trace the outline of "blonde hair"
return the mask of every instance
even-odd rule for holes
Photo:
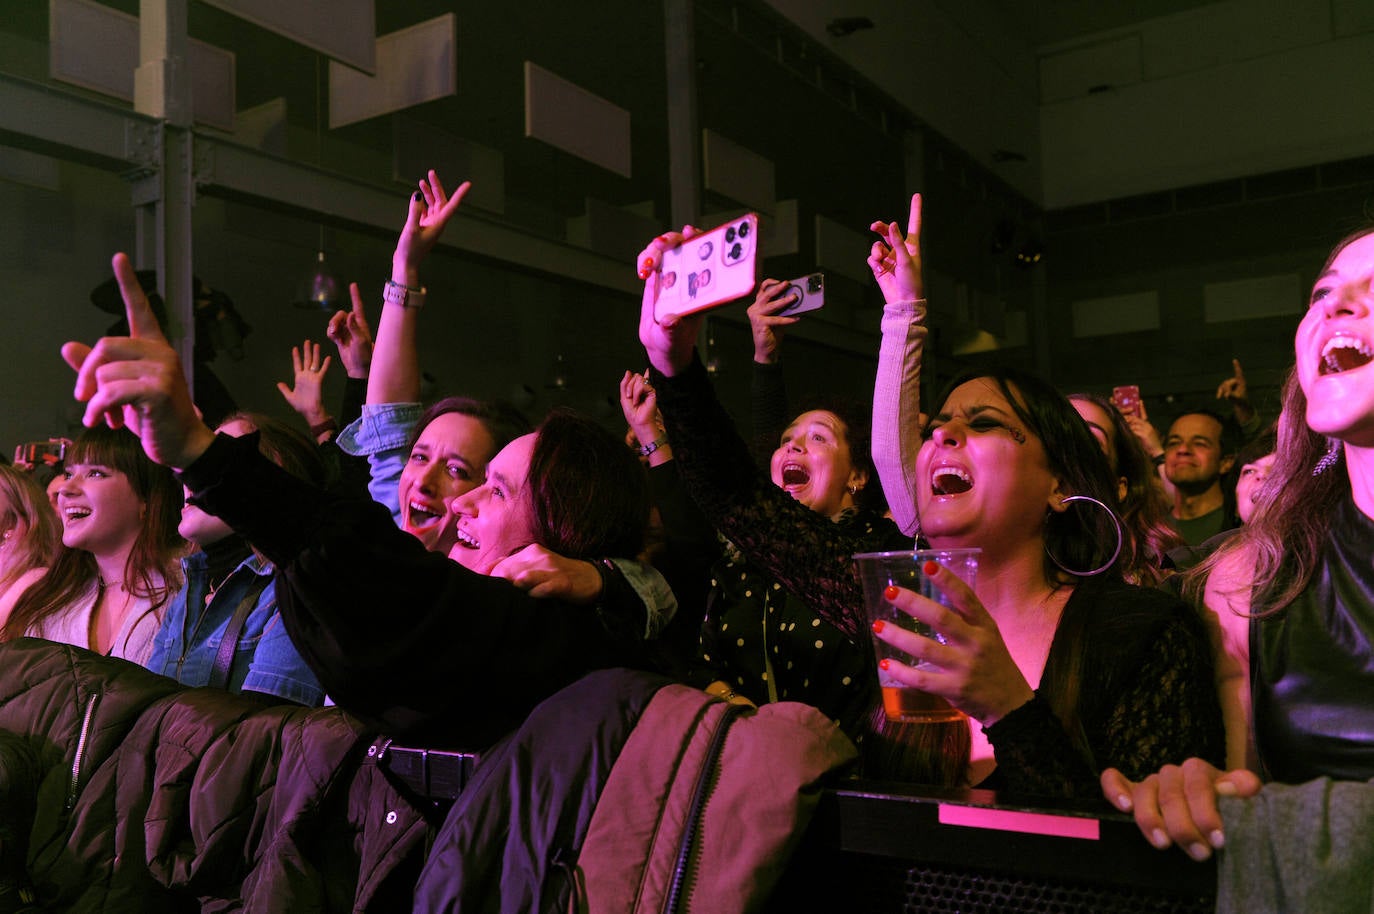
[[[11,465],[0,465],[0,536],[4,537],[0,552],[0,593],[26,572],[51,565],[61,545],[61,525],[56,512],[32,475]]]

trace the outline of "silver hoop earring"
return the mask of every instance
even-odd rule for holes
[[[1329,439],[1327,451],[1314,466],[1312,472],[1313,477],[1319,476],[1335,465],[1338,461],[1341,454],[1341,443],[1339,439]]]
[[[1064,498],[1062,503],[1077,502],[1088,502],[1102,509],[1111,518],[1115,528],[1117,539],[1115,548],[1106,562],[1096,568],[1086,571],[1081,571],[1069,568],[1058,559],[1050,550],[1047,543],[1045,550],[1047,556],[1057,567],[1066,573],[1076,577],[1091,577],[1107,571],[1118,559],[1124,544],[1124,532],[1121,521],[1115,511],[1101,501],[1091,496],[1085,495],[1072,495]]]

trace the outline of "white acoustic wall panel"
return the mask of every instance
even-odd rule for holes
[[[860,282],[871,281],[872,274],[866,262],[873,239],[838,222],[818,214],[815,218],[816,254],[816,268],[835,272]]]
[[[542,141],[624,177],[632,177],[631,113],[527,60],[524,64],[525,92],[525,135]]]
[[[705,189],[740,203],[752,210],[771,214],[776,206],[775,169],[772,161],[708,129],[702,130],[702,158]]]
[[[472,185],[462,204],[464,208],[473,207],[500,214],[506,211],[504,184],[504,157],[499,151],[399,114],[393,120],[393,178],[414,188],[430,168],[435,169],[446,189],[450,190],[465,180],[470,180]]]
[[[49,0],[49,67],[52,78],[131,102],[134,97],[134,73],[139,61],[139,21],[135,17],[87,0]],[[191,38],[189,45],[193,116],[196,122],[232,132],[234,128],[235,86],[235,57],[231,52]]]
[[[1111,335],[1121,333],[1159,329],[1160,323],[1158,291],[1151,291],[1081,300],[1073,302],[1073,333],[1076,338]]]
[[[227,0],[203,0],[207,3],[322,53],[340,62],[370,74],[376,71],[374,0]]]
[[[285,98],[279,97],[254,107],[238,111],[235,120],[234,138],[245,145],[276,155],[284,157],[288,154],[287,137],[287,106]]]
[[[1303,297],[1298,276],[1295,272],[1223,282],[1204,284],[1204,318],[1207,324],[1267,317],[1292,315],[1302,310]]]
[[[456,16],[449,13],[377,38],[375,76],[370,76],[333,61],[329,65],[329,126],[333,128],[380,116],[428,101],[456,94]]]

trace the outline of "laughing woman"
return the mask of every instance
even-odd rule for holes
[[[969,716],[971,748],[962,764],[964,783],[1039,796],[1094,796],[1099,772],[1109,765],[1142,772],[1194,755],[1223,758],[1224,742],[1211,647],[1202,618],[1178,599],[1121,581],[1122,528],[1112,509],[1117,491],[1104,454],[1086,424],[1060,392],[1031,374],[1003,369],[968,374],[948,385],[930,422],[918,422],[921,357],[926,331],[919,244],[921,198],[915,196],[904,235],[896,223],[873,223],[879,235],[868,260],[885,298],[874,416],[875,459],[895,517],[908,533],[918,530],[933,548],[979,547],[982,551],[976,588],[972,590],[948,572],[933,567],[933,583],[951,598],[952,610],[897,587],[891,602],[943,634],[943,644],[888,625],[877,636],[935,665],[917,670],[891,661],[891,676],[943,697]]]
[[[1338,243],[1320,272],[1295,337],[1295,368],[1284,388],[1275,461],[1259,495],[1263,506],[1238,533],[1189,575],[1222,627],[1238,724],[1230,741],[1229,772],[1195,758],[1134,783],[1115,771],[1103,775],[1104,792],[1121,810],[1133,810],[1143,833],[1159,848],[1176,842],[1198,860],[1225,844],[1217,797],[1258,791],[1259,774],[1286,785],[1318,779],[1365,782],[1374,777],[1374,571],[1369,560],[1374,539],[1374,370],[1369,367],[1374,346],[1374,232],[1368,229]],[[1339,821],[1330,821],[1331,832],[1306,845],[1326,849],[1346,845]],[[1303,796],[1297,789],[1270,799]],[[1348,818],[1363,830],[1366,821]]]
[[[182,492],[169,471],[147,460],[136,437],[126,431],[100,427],[84,430],[68,453],[58,499],[63,544],[49,574],[18,596],[0,631],[5,640],[29,635],[74,645],[143,664],[150,655],[164,605],[179,584],[178,561],[185,545],[177,533]]]

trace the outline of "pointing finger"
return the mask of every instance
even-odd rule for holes
[[[130,329],[130,335],[136,338],[151,339],[165,341],[144,291],[139,283],[133,266],[127,255],[121,252],[115,254],[112,260],[112,268],[126,308],[126,315]]]

